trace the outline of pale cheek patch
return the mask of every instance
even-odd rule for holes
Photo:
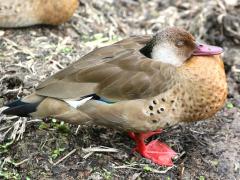
[[[165,44],[166,45],[157,45],[153,48],[151,56],[152,56],[152,59],[163,62],[164,63],[173,64],[171,65],[177,66],[181,66],[183,64],[183,60],[182,62],[181,57],[177,56],[175,52],[177,50],[173,48],[169,45]]]

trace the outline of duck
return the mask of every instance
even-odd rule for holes
[[[206,119],[211,117],[219,110],[223,107],[227,94],[227,85],[223,62],[221,58],[222,48],[197,42],[189,32],[177,27],[168,27],[163,29],[153,36],[149,35],[141,36],[133,36],[108,46],[102,47],[94,50],[81,58],[69,66],[53,75],[38,85],[33,93],[25,97],[6,104],[7,109],[3,110],[3,114],[37,118],[44,118],[49,117],[58,119],[73,124],[95,124],[104,126],[126,132],[136,142],[136,146],[133,150],[138,152],[144,157],[151,160],[155,163],[162,166],[173,166],[172,159],[178,154],[168,146],[158,140],[153,140],[147,144],[145,140],[154,135],[161,133],[163,128],[177,124],[181,122],[193,122]]]
[[[6,1],[0,1],[0,27],[5,28],[14,28],[23,27],[41,24],[54,25],[58,25],[66,21],[71,17],[78,6],[79,3],[78,0],[53,0],[49,1],[43,0],[8,0]]]

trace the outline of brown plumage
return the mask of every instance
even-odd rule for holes
[[[2,0],[0,3],[0,27],[21,27],[34,25],[38,24],[42,24],[57,25],[62,23],[66,21],[71,17],[78,6],[78,0],[5,0],[7,1]]]
[[[10,108],[4,111],[5,114],[29,115],[35,117],[53,117],[71,123],[79,124],[88,123],[93,123],[106,126],[125,131],[142,132],[154,131],[180,122],[191,122],[205,119],[210,117],[216,113],[223,105],[227,95],[227,86],[223,63],[219,55],[222,50],[218,47],[202,45],[197,44],[192,36],[185,31],[174,28],[167,28],[156,35],[152,40],[150,36],[138,36],[129,38],[109,46],[97,49],[83,57],[65,69],[57,73],[41,83],[33,94],[22,99],[20,104],[15,102],[9,105]],[[167,165],[172,165],[170,161],[162,163],[155,159],[156,163]],[[146,157],[151,158],[139,147],[138,151]],[[133,138],[143,140],[143,136],[133,136]],[[32,104],[32,108],[27,107]]]

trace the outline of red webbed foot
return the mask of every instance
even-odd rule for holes
[[[162,166],[171,166],[173,165],[172,158],[176,156],[178,154],[165,144],[157,140],[154,140],[147,144],[145,144],[144,140],[156,134],[158,134],[162,132],[162,130],[158,130],[160,131],[156,131],[145,133],[136,133],[130,132],[128,133],[131,138],[135,141],[137,145],[133,150],[138,152],[144,157],[153,161],[153,162]]]

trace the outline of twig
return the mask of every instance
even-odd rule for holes
[[[94,152],[91,152],[89,153],[82,157],[85,159],[86,159],[91,156]]]
[[[11,64],[7,66],[6,67],[6,68],[16,66],[14,67],[19,67],[24,69],[28,71],[29,73],[33,73],[32,72],[30,68],[25,66],[21,63],[17,63],[19,64]]]
[[[125,164],[127,165],[117,166],[113,168],[117,169],[123,169],[135,166],[140,165],[136,163],[132,163],[134,164],[127,164],[129,165]]]
[[[134,165],[135,166],[145,167],[147,164],[139,164],[135,163],[133,164],[125,165],[114,167],[116,169],[133,169]],[[176,166],[170,166],[172,167],[168,167],[164,170],[160,170],[151,168],[151,172],[159,174],[164,174],[168,172],[170,170]],[[134,168],[134,169],[138,169],[136,168]]]
[[[3,94],[13,93],[21,91],[20,90],[20,88],[16,88],[14,89],[10,89],[3,91]]]
[[[21,161],[17,163],[15,163],[13,164],[17,167],[24,163],[28,161],[29,159],[28,158],[26,159]]]
[[[164,170],[162,170],[152,169],[151,172],[159,174],[164,174],[168,172],[170,170],[176,166],[170,166],[172,167],[168,167]]]
[[[0,170],[3,168],[6,163],[6,162],[10,162],[11,158],[9,156],[7,157],[3,160],[3,162],[0,167]]]
[[[27,123],[32,123],[35,122],[33,123],[38,122],[42,122],[44,120],[38,119],[35,119],[27,121]]]
[[[8,130],[3,133],[0,134],[0,142],[3,142],[5,138],[5,137],[12,128],[12,127],[4,127],[7,129],[8,128]],[[1,131],[3,130],[2,128]]]
[[[131,176],[131,180],[135,180],[139,178],[138,177],[143,173],[141,172],[139,173],[134,173],[132,177]]]
[[[103,146],[98,146],[100,147],[95,147],[83,148],[81,149],[85,152],[119,152],[119,150],[114,148],[111,148]]]
[[[5,121],[12,120],[20,117],[16,116],[11,116],[7,117],[6,115],[2,116],[5,118],[3,118]],[[1,113],[0,112],[0,114],[1,114]]]
[[[75,132],[75,135],[77,135],[79,130],[81,126],[79,124]]]
[[[22,139],[23,135],[23,134],[25,131],[26,126],[27,118],[20,118],[19,120],[14,123],[13,128],[14,128],[10,138],[13,140],[17,139],[15,140],[19,141],[17,140]]]
[[[203,132],[199,132],[194,130],[190,128],[189,130],[194,133],[204,135],[202,134],[206,134]]]
[[[11,126],[8,126],[0,128],[0,131],[3,131],[7,129],[11,128]]]
[[[55,166],[67,158],[71,155],[76,152],[76,149],[74,149],[65,156],[59,160],[55,163],[52,165]]]
[[[4,106],[0,108],[0,114],[6,109],[9,107]]]
[[[86,159],[91,156],[94,152],[116,152],[120,151],[114,148],[112,148],[101,146],[97,147],[95,147],[91,148],[93,147],[86,148],[82,148],[83,152],[89,152],[82,158]]]

